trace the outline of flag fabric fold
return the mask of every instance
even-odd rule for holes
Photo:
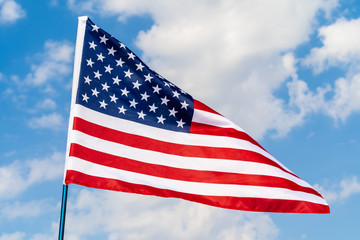
[[[193,97],[151,69],[121,42],[100,28],[87,17],[80,17],[79,22],[75,55],[73,87],[64,182],[68,184],[74,183],[89,187],[165,197],[174,197],[224,208],[251,211],[301,213],[329,213],[328,205],[321,195],[306,182],[294,174],[269,153],[240,127]]]

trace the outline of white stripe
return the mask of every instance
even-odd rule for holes
[[[258,153],[275,162],[287,170],[290,171],[270,154],[259,147],[247,141],[229,137],[206,135],[178,132],[157,128],[115,117],[103,114],[87,108],[80,105],[76,104],[74,109],[74,115],[96,124],[119,131],[136,135],[147,137],[158,140],[168,142],[186,145],[215,147],[241,149]]]
[[[242,161],[234,160],[197,158],[193,157],[186,157],[168,154],[135,148],[112,142],[100,139],[90,136],[78,131],[73,131],[73,142],[87,148],[117,156],[118,156],[146,163],[161,165],[171,167],[184,169],[210,171],[235,173],[244,174],[248,174],[269,176],[280,177],[291,181],[301,186],[312,188],[308,183],[287,173],[276,167],[265,164]]]
[[[205,111],[197,109],[194,109],[194,112],[192,121],[194,122],[201,123],[214,126],[226,128],[233,128],[239,131],[244,132],[244,130],[238,126],[228,119],[220,115]]]
[[[205,111],[196,109],[194,109],[193,120],[191,121],[195,122],[224,128],[232,128],[241,132],[247,133],[243,130],[243,129],[228,119],[220,115]],[[265,151],[258,151],[258,149],[255,151],[263,155],[272,160],[288,171],[291,172],[289,169],[271,155]]]
[[[74,170],[89,175],[104,178],[116,179],[135,184],[140,184],[162,189],[166,189],[186,193],[199,195],[218,196],[243,197],[256,198],[278,199],[293,200],[302,200],[325,205],[327,204],[323,199],[315,195],[286,189],[269,187],[247,186],[227,184],[221,184],[199,183],[182,181],[162,178],[116,169],[88,162],[75,157],[71,157],[68,170]]]

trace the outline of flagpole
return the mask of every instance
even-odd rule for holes
[[[59,233],[58,240],[63,240],[64,238],[65,219],[66,213],[67,194],[68,192],[68,185],[64,184],[63,187],[62,198],[61,211],[60,216]]]

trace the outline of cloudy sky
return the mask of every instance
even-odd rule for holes
[[[159,0],[41,1],[0,0],[0,130],[0,240],[40,240],[57,239],[71,90],[72,73],[78,16],[87,15],[98,25],[126,44],[152,68],[171,81],[232,120],[248,132],[281,162],[320,191],[330,205],[331,215],[315,215],[259,213],[225,210],[177,199],[167,199],[90,189],[74,185],[69,186],[68,210],[65,236],[67,240],[90,239],[128,240],[157,239],[205,239],[284,240],[353,239],[360,234],[360,126],[360,2],[353,0],[183,0],[179,1]]]

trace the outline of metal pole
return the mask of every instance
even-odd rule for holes
[[[63,187],[62,197],[61,212],[60,218],[59,231],[59,235],[58,240],[63,240],[64,238],[65,219],[66,213],[67,194],[68,192],[68,185],[64,184]]]

